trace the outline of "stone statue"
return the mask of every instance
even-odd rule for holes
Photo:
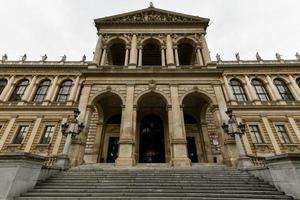
[[[275,54],[277,60],[280,61],[282,60],[282,55],[281,55],[278,53]]]
[[[153,2],[150,2],[149,4],[149,8],[154,8],[154,6]]]
[[[300,61],[300,56],[299,52],[296,52],[295,57],[296,55],[297,60]]]
[[[40,57],[42,57],[41,61],[44,62],[47,60],[47,55],[46,54],[42,56]]]
[[[256,54],[256,58],[258,62],[263,61],[263,59],[261,57],[258,52]]]
[[[66,62],[66,57],[67,59],[66,55],[63,55],[61,58],[60,62],[64,62],[62,63]]]
[[[27,55],[25,53],[22,57],[21,55],[21,61],[24,62],[26,61],[27,57]]]
[[[86,60],[86,55],[85,54],[82,56],[82,60],[81,60],[84,64]]]
[[[236,53],[235,55],[237,62],[240,62],[240,57],[239,53]]]
[[[8,57],[6,53],[2,56],[2,62],[3,62],[7,61]]]
[[[222,62],[220,55],[217,53],[216,56],[217,62]]]

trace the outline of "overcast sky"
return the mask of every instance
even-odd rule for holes
[[[26,52],[29,60],[38,60],[42,54],[48,53],[48,60],[58,60],[62,54],[67,54],[67,60],[80,60],[84,53],[90,61],[96,44],[97,39],[96,30],[93,24],[93,19],[123,13],[148,7],[150,0],[141,0],[0,0],[0,54],[8,53],[9,59],[15,60]],[[279,52],[286,59],[293,59],[296,51],[300,51],[300,0],[153,0],[155,7],[172,11],[204,17],[211,19],[211,24],[207,31],[207,38],[212,58],[215,59],[216,52],[220,54],[223,60],[234,59],[235,52],[240,52],[241,59],[255,59],[255,53],[259,51],[263,59],[275,59],[275,53]]]

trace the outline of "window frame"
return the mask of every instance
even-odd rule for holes
[[[48,123],[44,124],[42,131],[43,129],[43,131],[40,137],[39,142],[38,144],[41,145],[49,145],[51,144],[56,131],[57,125],[52,123]],[[47,127],[51,127],[49,126],[53,127],[53,133],[51,137],[51,138],[48,143],[45,143],[43,142],[46,134]]]
[[[27,124],[23,123],[25,124],[20,124],[18,125],[16,130],[15,131],[14,136],[11,141],[11,144],[18,145],[22,145],[24,142],[26,138],[30,128],[30,126],[31,125]],[[26,127],[25,134],[26,135],[22,134],[23,137],[21,142],[20,143],[16,143],[16,140],[19,134],[20,134],[21,128],[22,127]],[[24,133],[24,132],[25,131],[21,132]]]
[[[255,144],[265,144],[265,141],[263,136],[262,133],[260,125],[256,123],[249,123],[251,124],[247,124],[249,133],[252,141],[254,145]],[[251,128],[253,126],[257,127],[257,132],[256,132],[257,134],[254,134]],[[258,140],[257,133],[258,135],[260,140],[260,143]],[[254,137],[255,139],[257,141],[254,141]]]
[[[267,90],[263,81],[259,79],[255,78],[251,80],[251,83],[256,93],[256,94],[260,101],[265,102],[269,102],[271,99],[269,94]]]
[[[12,94],[11,95],[9,100],[12,101],[21,101],[30,83],[31,82],[27,79],[21,79],[23,80],[19,80],[16,85],[14,89]],[[23,84],[23,82],[24,82],[27,81],[27,85]],[[19,91],[21,90],[22,92],[20,93]],[[21,88],[23,89],[20,89]],[[21,94],[18,94],[19,93]]]
[[[288,85],[283,79],[279,78],[275,78],[273,81],[273,83],[277,89],[278,92],[281,97],[282,100],[287,101],[295,101],[295,99],[288,86]],[[278,84],[279,83],[281,84]]]
[[[285,123],[275,123],[274,126],[275,126],[275,130],[282,144],[293,144],[292,138],[290,134],[289,133],[289,132]],[[284,132],[278,130],[277,126],[278,128],[278,126],[283,127],[284,131]],[[287,142],[285,137],[283,137],[282,133],[285,133],[288,139],[288,142]]]
[[[59,88],[56,98],[56,102],[62,103],[66,103],[69,99],[70,94],[73,86],[73,80],[69,79],[62,81],[59,87]],[[68,91],[69,92],[65,93],[63,88],[67,88],[65,87],[68,86]],[[63,85],[67,82],[70,82],[70,85]]]
[[[1,95],[7,85],[8,81],[6,78],[1,78],[0,81],[0,95]],[[4,83],[5,81],[5,85]]]
[[[40,82],[37,88],[34,96],[33,101],[37,103],[40,103],[44,101],[47,95],[49,89],[51,85],[51,80],[49,79],[45,79],[41,81]],[[49,83],[48,85],[42,85],[46,82],[50,82]],[[42,90],[42,88],[47,88],[44,90]]]
[[[247,102],[248,100],[248,96],[247,98],[246,92],[243,85],[242,81],[241,81],[238,79],[237,79],[234,78],[229,81],[229,85],[231,86],[231,89],[236,101],[239,102]],[[233,80],[234,81],[239,84],[232,84]]]

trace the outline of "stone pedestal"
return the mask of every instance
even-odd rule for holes
[[[248,156],[241,156],[238,158],[238,161],[237,165],[238,169],[244,169],[246,168],[253,167],[253,164]]]
[[[57,157],[57,161],[56,159],[55,167],[59,168],[63,170],[66,170],[70,168],[70,161],[68,155],[60,155],[58,156]]]
[[[7,200],[11,200],[15,197],[33,188],[36,184],[42,168],[45,158],[41,156],[35,155],[28,153],[7,153],[5,154],[0,154],[0,199]]]

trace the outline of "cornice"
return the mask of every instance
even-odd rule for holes
[[[47,106],[37,105],[9,105],[11,106],[4,104],[0,105],[0,111],[27,111],[34,112],[34,111],[38,112],[43,111],[41,112],[48,111],[62,112],[69,111],[75,111],[73,110],[79,106],[77,105],[72,106],[60,105],[51,105]]]
[[[232,109],[236,111],[266,111],[264,110],[273,111],[279,111],[294,110],[292,111],[300,110],[300,104],[298,103],[297,103],[293,105],[258,105],[227,105],[227,107]]]

